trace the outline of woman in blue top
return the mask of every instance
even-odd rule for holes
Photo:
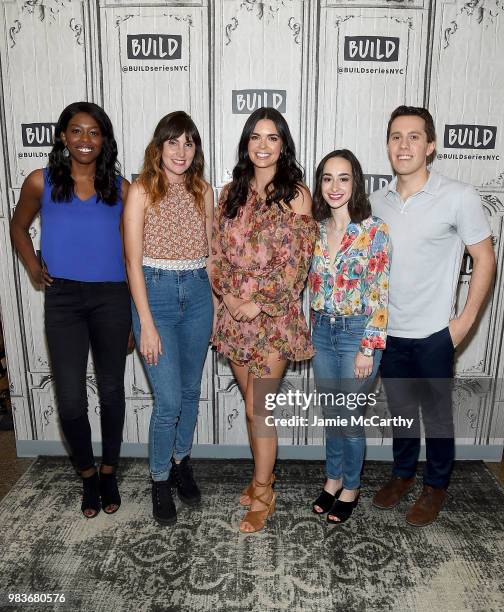
[[[47,168],[34,171],[25,179],[11,225],[12,240],[36,286],[45,288],[45,328],[61,426],[76,465],[83,479],[83,497],[81,509],[86,518],[96,517],[102,505],[106,513],[116,512],[121,503],[115,473],[120,451],[125,411],[124,372],[131,321],[130,304],[122,253],[121,214],[129,183],[119,175],[116,143],[110,118],[94,103],[76,102],[64,109],[56,125],[55,140]],[[99,474],[96,470],[87,411],[86,370],[91,345],[99,395],[102,441],[102,462]],[[41,216],[41,260],[36,255],[28,232],[33,219],[39,211]]]

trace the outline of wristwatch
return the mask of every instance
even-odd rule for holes
[[[374,349],[360,346],[359,348],[359,352],[363,355],[367,357],[373,357],[374,355]]]

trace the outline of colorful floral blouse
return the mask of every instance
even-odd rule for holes
[[[390,242],[387,226],[381,219],[371,216],[360,223],[349,223],[334,261],[329,260],[326,220],[320,224],[320,235],[316,244],[309,277],[311,304],[312,310],[341,315],[367,315],[368,319],[361,346],[376,349],[385,349],[386,338],[390,251]]]
[[[234,220],[224,217],[221,205],[215,215],[210,268],[211,283],[217,295],[231,294],[237,297],[254,302],[262,308],[260,314],[250,322],[237,321],[232,318],[222,301],[217,311],[217,319],[212,341],[217,350],[235,363],[248,365],[251,372],[260,377],[270,372],[266,362],[271,354],[276,353],[283,359],[295,361],[310,359],[314,353],[307,324],[302,310],[301,297],[308,273],[318,230],[317,224],[312,217],[298,214],[275,204],[268,206],[258,198],[257,193],[251,190],[244,206],[240,208]]]

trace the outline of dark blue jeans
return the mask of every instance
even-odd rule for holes
[[[393,454],[394,458],[393,475],[408,478],[415,476],[420,449],[419,406],[421,406],[423,422],[425,427],[426,463],[423,478],[424,484],[437,488],[447,488],[454,461],[454,444],[452,402],[451,398],[454,356],[454,349],[448,327],[425,338],[415,339],[388,336],[386,349],[383,354],[380,370],[387,396],[388,406],[392,415],[415,419],[415,427],[407,434],[404,429],[398,428],[393,431]]]
[[[163,481],[168,479],[171,467],[171,458],[181,459],[190,454],[197,420],[203,368],[207,354],[213,319],[212,295],[207,273],[204,268],[193,270],[165,270],[143,266],[150,311],[161,340],[162,352],[156,366],[143,364],[153,392],[154,402],[149,431],[149,465],[153,481]],[[140,323],[137,311],[133,302],[133,327],[137,345],[140,346]]]
[[[102,441],[102,462],[107,465],[116,465],[119,458],[125,414],[125,400],[124,377],[128,338],[131,326],[130,296],[126,282],[84,282],[55,278],[52,285],[45,290],[45,328],[52,373],[54,378],[60,423],[78,469],[84,470],[94,465],[95,461],[93,453],[88,412],[86,377],[89,349],[91,345],[100,403],[100,414]]]

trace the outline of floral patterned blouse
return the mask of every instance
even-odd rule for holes
[[[250,190],[246,203],[233,219],[225,218],[221,204],[215,216],[210,267],[210,274],[213,288],[218,295],[232,294],[236,297],[253,301],[262,308],[260,314],[250,322],[234,321],[222,300],[217,311],[217,322],[212,341],[218,351],[238,364],[247,364],[254,375],[260,377],[271,372],[266,362],[269,356],[276,352],[281,358],[296,361],[308,359],[313,356],[314,352],[301,303],[301,294],[305,284],[319,227],[312,217],[299,214],[275,204],[268,206],[260,199],[255,191]]]
[[[327,235],[327,220],[321,222],[319,239],[316,244],[309,277],[312,310],[341,315],[367,315],[368,318],[361,346],[375,349],[385,349],[386,338],[389,268],[391,251],[388,229],[385,223],[377,217],[371,216],[360,223],[349,223],[347,227],[334,261],[330,262]]]

